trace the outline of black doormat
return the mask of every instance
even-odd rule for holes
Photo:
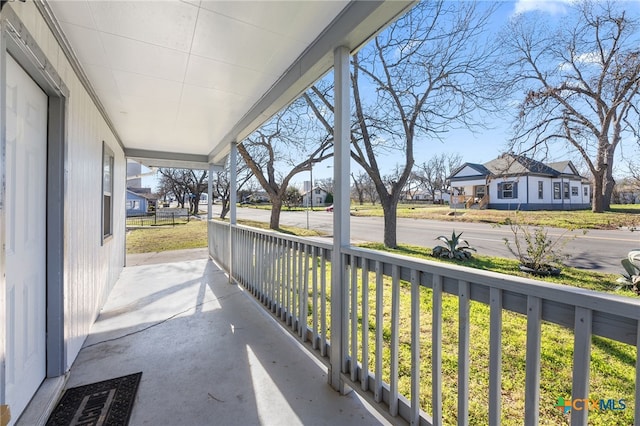
[[[76,426],[84,425],[107,426],[124,426],[128,424],[138,386],[142,372],[82,386],[67,389],[49,418],[46,426]]]

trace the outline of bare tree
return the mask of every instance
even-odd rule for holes
[[[500,39],[506,66],[499,78],[513,88],[523,92],[523,100],[519,108],[513,148],[520,152],[549,152],[554,144],[561,144],[583,159],[593,177],[592,212],[602,212],[609,209],[614,183],[613,172],[615,152],[624,139],[639,141],[640,42],[637,17],[632,17],[628,10],[621,10],[616,2],[582,2],[573,5],[569,16],[562,20],[557,28],[549,28],[547,17],[536,14],[524,14],[513,20]]]
[[[184,175],[187,169],[172,169],[168,168],[166,169],[159,169],[160,178],[158,184],[158,192],[163,194],[166,196],[172,194],[176,200],[179,207],[183,208],[186,200],[186,192],[187,190],[183,183],[185,179]]]
[[[325,178],[321,179],[315,180],[315,184],[314,186],[319,188],[325,191],[329,194],[334,194],[335,192],[334,178]]]
[[[201,194],[207,192],[207,180],[208,174],[206,170],[179,169],[167,168],[161,168],[158,170],[161,176],[160,186],[166,190],[170,189],[176,198],[179,204],[183,209],[188,198],[190,208],[189,213],[194,215],[198,214],[199,204]]]
[[[364,196],[365,192],[364,188],[365,182],[368,176],[364,172],[360,172],[356,177],[352,171],[351,176],[353,182],[352,193],[355,193],[355,197],[356,197],[359,204],[362,205],[364,204]]]
[[[293,186],[289,186],[286,190],[284,198],[283,203],[289,210],[293,207],[297,207],[301,205],[302,200],[302,196],[300,191],[297,187]]]
[[[216,172],[213,182],[214,186],[213,190],[215,194],[221,198],[222,207],[219,217],[224,220],[230,209],[230,200],[231,190],[229,176],[229,163],[226,163],[225,170]],[[237,168],[236,191],[241,191],[253,177],[253,173],[243,160],[242,162],[238,162]]]
[[[419,186],[433,196],[434,200],[438,191],[442,194],[442,192],[448,190],[448,184],[447,179],[463,162],[462,155],[455,153],[443,153],[433,157],[428,161],[417,166],[413,174],[416,181],[419,182]]]
[[[258,181],[270,197],[272,205],[270,224],[270,229],[278,229],[282,205],[287,199],[287,189],[292,178],[296,175],[311,168],[313,164],[323,161],[333,155],[333,138],[324,131],[318,132],[317,123],[311,118],[315,115],[308,112],[308,103],[298,100],[281,112],[246,139],[238,148],[239,153]],[[286,169],[286,171],[280,173],[276,171]]]
[[[635,166],[637,165],[630,164],[629,167],[631,176],[630,176],[633,181],[635,181],[636,185],[640,186],[640,166]]]
[[[426,1],[417,4],[410,12],[390,26],[353,57],[352,82],[355,116],[352,132],[352,157],[372,179],[384,211],[384,244],[389,247],[396,247],[397,204],[414,165],[414,151],[416,143],[430,139],[440,139],[444,132],[457,126],[468,128],[480,124],[470,112],[491,108],[494,98],[479,86],[485,82],[483,76],[490,71],[492,56],[484,33],[494,6],[480,8],[476,3],[466,2]],[[385,182],[379,156],[388,151],[398,151],[404,154],[402,169],[392,184]],[[327,91],[315,86],[314,95],[328,108],[333,107]]]

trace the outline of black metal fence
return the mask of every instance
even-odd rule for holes
[[[168,225],[173,226],[177,224],[184,224],[189,222],[190,217],[187,209],[173,208],[167,209],[158,209],[152,214],[140,216],[128,216],[126,219],[126,227],[133,227],[156,226],[164,226]]]

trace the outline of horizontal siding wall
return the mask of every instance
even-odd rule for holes
[[[77,355],[110,290],[117,279],[124,265],[125,191],[126,159],[118,142],[81,83],[37,8],[32,2],[15,2],[6,7],[12,7],[63,80],[69,91],[66,107],[65,196],[64,248],[65,252],[64,271],[65,312],[66,368],[70,367]],[[102,165],[102,144],[104,140],[115,155],[113,206],[114,204],[113,237],[102,245],[101,239]]]

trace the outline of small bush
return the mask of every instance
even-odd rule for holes
[[[562,233],[559,237],[554,239],[548,235],[547,229],[542,226],[530,227],[524,226],[517,220],[506,219],[514,236],[513,243],[507,238],[503,238],[506,246],[511,253],[517,258],[521,265],[538,272],[543,272],[563,266],[569,255],[563,253],[562,251],[571,238],[564,237],[568,230]]]

